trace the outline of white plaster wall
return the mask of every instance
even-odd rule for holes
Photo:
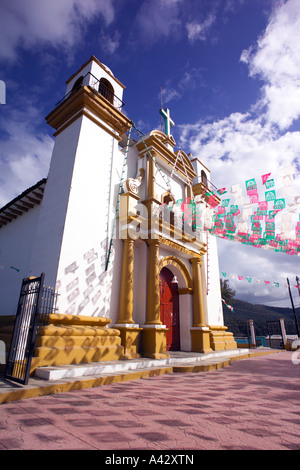
[[[29,265],[29,275],[36,275],[36,273],[45,272],[45,280],[46,284],[54,287],[56,282],[56,278],[62,238],[65,225],[65,217],[67,209],[72,178],[77,145],[81,129],[82,118],[79,118],[56,137],[48,177],[35,234],[32,254]]]
[[[209,265],[208,274],[209,283],[208,287],[209,287],[207,298],[207,314],[208,316],[207,321],[209,325],[224,325],[222,304],[221,299],[220,283],[219,266],[217,243],[216,237],[208,234]],[[205,264],[206,280],[207,278],[207,267],[206,256],[205,258]]]
[[[108,271],[104,271],[108,247],[112,233],[113,223],[124,155],[118,149],[118,141],[84,116],[82,123],[79,142],[78,142],[64,230],[57,276],[57,285],[61,293],[59,301],[59,308],[62,313],[103,316],[111,318],[113,322],[117,315],[117,308],[116,301],[112,312],[110,300],[119,294],[119,282],[115,278],[112,284],[112,276],[121,271],[121,241],[114,240],[115,258],[111,257]],[[115,234],[119,233],[116,228]]]
[[[155,191],[158,198],[160,200],[163,193],[167,192],[170,188],[172,194],[176,201],[181,199],[185,200],[186,196],[186,186],[180,179],[176,177],[176,174],[173,174],[171,179],[171,171],[164,166],[159,163],[155,166],[155,176],[156,180]],[[165,176],[164,178],[162,175],[163,173]],[[158,170],[161,169],[161,172]],[[168,180],[169,186],[167,183]]]
[[[193,323],[193,296],[190,294],[179,295],[179,299],[180,303],[179,305],[180,311],[180,349],[183,351],[191,351],[191,335],[190,331]]]
[[[38,218],[40,210],[40,206],[35,206],[27,212],[26,212],[10,223],[4,226],[0,230],[0,315],[12,315],[16,313],[17,306],[22,282],[23,278],[28,276],[28,266],[31,253]],[[40,270],[33,274],[38,277],[42,271]],[[18,272],[10,266],[19,269]]]

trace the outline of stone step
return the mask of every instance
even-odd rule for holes
[[[131,360],[123,360],[111,361],[95,362],[83,364],[77,364],[56,366],[38,367],[35,371],[35,377],[50,381],[89,376],[100,376],[104,374],[108,374],[132,372],[144,369],[150,369],[161,368],[171,366],[180,372],[180,366],[183,373],[183,367],[192,368],[196,371],[195,367],[199,365],[199,371],[201,370],[201,366],[205,367],[209,365],[216,368],[218,363],[224,363],[232,357],[237,357],[248,352],[245,348],[242,351],[238,350],[232,350],[208,353],[209,354],[177,352],[171,352],[169,358],[161,359],[153,359],[143,358]]]

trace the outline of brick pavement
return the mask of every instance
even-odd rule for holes
[[[69,450],[158,450],[162,451],[175,450],[300,450],[300,365],[292,364],[292,352],[282,352],[233,362],[230,367],[210,372],[168,374],[120,383],[0,404],[0,450],[12,449]]]

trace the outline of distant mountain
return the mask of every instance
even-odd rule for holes
[[[277,330],[279,331],[278,326],[280,318],[284,318],[287,334],[296,334],[295,320],[292,308],[273,307],[259,304],[253,304],[240,300],[236,299],[233,305],[233,312],[225,306],[223,304],[224,324],[228,327],[229,331],[241,333],[246,330],[245,323],[249,320],[253,320],[255,329],[256,336],[265,336],[269,334],[276,334]],[[296,312],[299,328],[300,326],[300,308],[296,308]],[[236,325],[241,323],[243,325]]]

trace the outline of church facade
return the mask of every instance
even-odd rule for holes
[[[237,348],[232,334],[224,327],[220,289],[218,257],[216,240],[207,229],[219,199],[209,191],[209,171],[201,161],[181,149],[175,150],[176,143],[171,133],[172,122],[168,108],[160,111],[165,123],[165,131],[155,130],[144,136],[122,111],[124,86],[105,65],[93,56],[67,81],[66,95],[45,120],[54,130],[55,142],[48,176],[16,198],[0,210],[0,315],[14,315],[22,279],[45,272],[46,285],[55,286],[58,293],[57,313],[49,315],[50,324],[39,329],[34,366],[90,362],[141,357],[164,358],[173,350],[204,352]]]

